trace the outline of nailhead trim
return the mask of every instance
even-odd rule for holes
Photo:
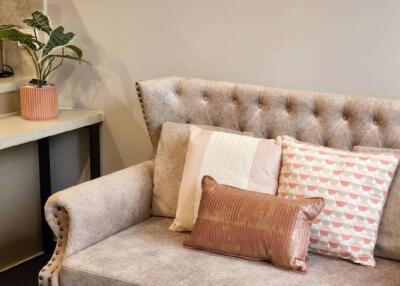
[[[140,86],[140,81],[136,82],[136,89],[137,93],[141,108],[142,112],[145,122],[146,126],[148,131],[150,131],[149,123],[147,117],[144,105],[142,94]],[[154,143],[152,137],[152,136],[150,136],[150,139],[154,147]]]
[[[40,286],[51,286],[53,278],[58,280],[58,274],[61,264],[62,259],[66,249],[66,242],[68,233],[68,215],[66,210],[58,206],[53,214],[54,217],[60,217],[57,221],[58,229],[57,240],[56,248],[49,262],[44,266],[40,272],[41,273],[38,278]]]

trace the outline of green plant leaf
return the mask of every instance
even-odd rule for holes
[[[83,57],[83,53],[81,49],[78,47],[74,45],[68,45],[64,47],[67,48],[71,50],[75,53],[77,57],[81,59]]]
[[[64,33],[64,27],[60,26],[54,30],[50,33],[50,35],[49,39],[47,43],[43,48],[41,61],[43,61],[54,49],[67,46],[74,38],[75,34],[71,32],[67,33]]]
[[[50,23],[49,19],[46,15],[39,11],[36,11],[32,13],[32,18],[30,18],[23,20],[24,23],[33,28],[44,32],[50,35],[51,32],[53,31],[50,25]]]
[[[48,57],[54,57],[67,59],[74,60],[81,62],[84,62],[90,65],[91,64],[87,61],[81,58],[68,55],[51,55]]]
[[[10,28],[11,25],[3,29],[2,28],[7,25],[3,25],[0,29],[0,40],[7,40],[20,42],[21,44],[22,45],[32,50],[36,51],[41,48],[40,47],[42,43],[38,42],[33,36],[29,34],[23,33],[14,28]]]
[[[4,24],[0,25],[0,30],[4,30],[14,28],[21,28],[17,25],[7,24]]]

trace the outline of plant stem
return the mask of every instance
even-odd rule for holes
[[[46,80],[47,76],[48,78],[49,72],[52,68],[54,59],[56,58],[54,57],[53,57],[48,61],[47,66],[44,71],[43,78],[43,80]]]
[[[34,35],[37,42],[38,42],[37,32],[35,28],[33,29],[34,31]]]
[[[25,46],[23,46],[24,48],[31,57],[33,61],[36,73],[37,78],[39,79],[40,75],[40,70],[39,68],[36,54],[30,50],[30,49]]]
[[[38,86],[39,88],[43,86],[43,74],[44,64],[43,62],[39,62],[39,59],[35,52],[34,54],[36,59],[36,61],[38,64],[39,73],[38,82]]]
[[[64,48],[62,48],[62,54],[61,61],[53,68],[49,70],[45,76],[45,79],[54,71],[60,67],[63,63],[64,57]]]

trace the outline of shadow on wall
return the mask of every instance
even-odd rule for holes
[[[102,128],[102,170],[104,174],[135,164],[153,157],[153,153],[135,89],[134,81],[131,76],[125,61],[111,50],[106,50],[100,42],[96,41],[86,28],[72,1],[63,1],[63,10],[68,6],[68,19],[61,17],[59,4],[49,4],[48,11],[55,25],[60,24],[68,30],[74,31],[77,35],[77,44],[82,47],[85,59],[89,61],[90,65],[84,63],[79,65],[74,62],[67,62],[51,80],[59,86],[60,102],[62,106],[68,107],[103,110],[105,114],[105,122]]]

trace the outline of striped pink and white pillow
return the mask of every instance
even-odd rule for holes
[[[398,163],[397,157],[392,154],[386,154],[356,153],[323,147],[297,141],[293,138],[285,136],[283,140],[283,147],[282,164],[279,182],[278,196],[287,198],[320,197],[325,198],[325,206],[319,217],[313,221],[309,249],[322,254],[340,257],[361,264],[369,266],[376,266],[373,253],[377,237],[379,224],[382,211],[391,182]]]
[[[255,138],[247,136],[226,133],[201,129],[195,126],[190,126],[191,132],[179,194],[177,210],[175,219],[170,229],[176,231],[191,231],[196,220],[202,192],[201,183],[202,178],[206,175],[213,176],[219,183],[251,191],[275,195],[277,191],[279,171],[282,151],[280,140],[271,140]]]

